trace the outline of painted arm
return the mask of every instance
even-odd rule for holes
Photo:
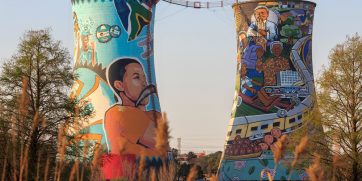
[[[253,37],[257,36],[257,29],[258,29],[255,23],[251,23],[248,29],[247,33],[247,37]]]
[[[258,86],[263,86],[263,84],[257,81],[253,80],[252,79],[252,83]]]
[[[80,50],[81,52],[80,47],[81,49],[80,44],[81,40],[80,36],[80,32],[78,31],[76,35],[77,37],[76,36],[77,41],[75,53],[76,61],[76,63],[80,63]]]
[[[268,22],[269,37],[267,38],[270,40],[277,40],[278,36],[278,30],[277,25],[272,22]]]
[[[256,93],[256,90],[245,83],[243,86],[243,87],[254,94]]]
[[[128,139],[124,136],[120,134],[122,129],[117,121],[107,120],[106,118],[105,125],[105,129],[107,133],[107,136],[110,148],[110,153],[115,154],[132,154],[139,155],[143,154],[145,156],[154,156],[161,155],[155,150],[149,149],[142,146],[136,143],[135,143]]]
[[[129,135],[126,130],[131,128],[129,128],[123,127],[121,123],[122,120],[117,118],[121,117],[114,109],[106,113],[104,125],[109,145],[109,149],[110,153],[115,154],[131,154],[140,155],[142,154],[146,156],[155,156],[160,155],[156,150],[150,149],[143,146],[139,144],[138,143],[143,135],[140,132],[139,136],[135,137],[133,136],[135,135]]]
[[[91,46],[92,44],[92,52],[91,59],[92,65],[95,65],[97,63],[96,54],[96,43],[94,42],[92,42]]]

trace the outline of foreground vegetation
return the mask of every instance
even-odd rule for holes
[[[28,31],[21,40],[17,52],[3,64],[0,77],[0,143],[2,147],[0,151],[0,165],[1,181],[24,180],[102,180],[100,167],[102,150],[101,145],[79,144],[75,133],[88,118],[92,116],[93,110],[82,103],[68,97],[72,83],[76,77],[73,73],[68,51],[62,47],[61,42],[53,40],[48,30]],[[272,148],[275,162],[279,163],[283,159],[286,152],[294,152],[294,160],[287,164],[291,168],[305,168],[311,180],[348,180],[357,181],[362,180],[362,77],[362,39],[358,34],[350,37],[343,44],[337,45],[330,53],[330,65],[322,71],[318,83],[316,98],[318,104],[310,114],[299,134],[295,134],[290,137],[283,136]],[[164,114],[157,131],[157,148],[165,164],[159,169],[145,169],[145,157],[141,155],[140,162],[135,167],[125,166],[126,180],[193,180],[200,179],[206,176],[216,181],[217,168],[222,152],[216,152],[205,157],[196,159],[190,153],[189,164],[181,164],[176,158],[168,162],[167,152],[169,148],[169,132],[167,116]],[[177,150],[172,149],[173,157],[177,158]],[[272,175],[269,174],[269,180],[273,180]]]

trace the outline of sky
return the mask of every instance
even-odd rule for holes
[[[227,131],[227,127],[230,117],[234,92],[236,68],[236,36],[233,12],[230,6],[216,9],[197,9],[182,7],[161,1],[157,4],[155,27],[155,63],[157,82],[162,111],[167,113],[171,129],[171,147],[177,147],[177,138],[181,138],[182,152],[192,151],[209,153],[222,150]],[[0,63],[9,58],[15,53],[21,36],[28,30],[36,30],[51,27],[54,38],[63,42],[63,46],[69,49],[72,55],[73,48],[72,15],[70,0],[0,0],[0,22],[3,28],[0,38]],[[313,61],[315,77],[322,71],[322,65],[328,66],[328,56],[331,50],[335,45],[344,41],[347,35],[351,35],[357,32],[362,36],[362,22],[358,13],[362,4],[361,0],[340,1],[336,0],[313,0],[318,4],[315,13],[313,39]]]

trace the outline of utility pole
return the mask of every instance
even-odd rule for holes
[[[177,138],[178,146],[178,154],[181,155],[181,138]]]

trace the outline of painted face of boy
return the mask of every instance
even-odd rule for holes
[[[122,93],[126,95],[124,96],[132,101],[136,101],[139,97],[141,93],[145,88],[147,85],[147,83],[145,75],[143,69],[141,65],[137,63],[129,63],[125,68],[125,72],[124,76],[123,81],[119,81],[119,80],[115,81],[114,86]],[[148,99],[146,97],[142,103],[142,105],[146,105],[148,103]],[[123,96],[121,95],[121,97],[125,97]]]
[[[247,69],[246,64],[242,64],[240,70],[240,74],[241,76],[245,76],[247,72]]]

